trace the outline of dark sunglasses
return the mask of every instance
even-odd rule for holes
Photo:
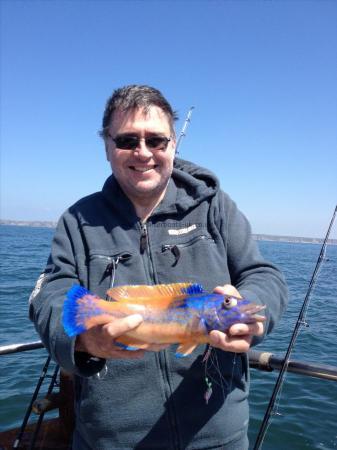
[[[139,136],[131,134],[124,134],[122,135],[118,135],[114,138],[110,135],[111,139],[115,142],[117,148],[121,149],[130,150],[135,150],[139,145],[141,140],[145,140],[145,143],[148,148],[153,150],[157,150],[161,149],[162,150],[166,149],[168,142],[172,139],[162,136],[152,136],[141,138]]]

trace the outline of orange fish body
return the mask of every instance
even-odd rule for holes
[[[265,320],[263,316],[254,315],[265,307],[256,305],[245,299],[241,299],[231,296],[204,292],[200,285],[188,283],[177,283],[175,284],[148,286],[143,285],[115,287],[107,291],[108,302],[99,298],[80,286],[74,286],[69,292],[64,304],[63,319],[64,328],[69,336],[77,335],[97,325],[105,324],[111,321],[112,317],[119,318],[136,313],[141,314],[144,320],[138,327],[130,331],[116,340],[119,345],[129,350],[145,348],[150,344],[180,344],[177,350],[177,356],[184,356],[192,352],[198,344],[209,342],[209,331],[215,329],[226,331],[233,323],[244,322],[248,323]]]

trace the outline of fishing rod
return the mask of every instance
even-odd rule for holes
[[[337,366],[319,364],[303,361],[293,360],[289,360],[287,368],[287,371],[293,373],[331,381],[337,381]],[[272,371],[281,369],[284,362],[284,359],[270,352],[266,352],[253,350],[249,350],[249,364],[250,368],[258,369],[258,370],[271,372]]]
[[[39,433],[44,416],[45,411],[42,411],[40,415],[34,431],[34,432],[30,445],[29,450],[34,450],[37,437]],[[51,393],[56,383],[57,376],[59,371],[59,367],[57,364],[51,377],[51,380],[48,388],[47,395],[48,397]]]
[[[49,355],[42,369],[41,374],[32,397],[21,426],[18,434],[15,440],[13,445],[13,449],[15,448],[19,448],[25,429],[32,411],[34,402],[36,399],[39,393],[42,384],[47,375],[49,364],[51,359]]]
[[[182,138],[186,136],[186,131],[188,126],[191,121],[192,111],[193,113],[194,106],[191,106],[188,112],[183,126],[178,139],[176,147],[176,155],[179,154],[178,148],[179,148]]]
[[[264,440],[271,415],[273,411],[276,399],[282,385],[285,374],[289,365],[289,362],[292,351],[299,333],[300,327],[306,323],[304,319],[307,309],[311,293],[317,279],[320,267],[323,261],[329,236],[337,213],[337,205],[336,205],[326,234],[318,257],[314,271],[312,275],[306,295],[304,300],[296,323],[291,338],[284,360],[273,391],[262,423],[255,442],[253,450],[259,450]]]

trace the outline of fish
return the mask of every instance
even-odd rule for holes
[[[120,318],[137,313],[141,314],[144,320],[138,327],[115,339],[116,345],[130,351],[145,348],[150,344],[179,344],[175,353],[178,358],[189,355],[199,344],[210,343],[209,333],[213,330],[218,330],[224,332],[232,325],[236,323],[252,323],[265,321],[265,317],[256,313],[265,309],[265,305],[259,305],[252,302],[247,299],[234,296],[206,292],[199,283],[174,283],[154,285],[133,285],[113,287],[107,291],[107,300],[103,300],[82,286],[74,285],[68,292],[63,306],[62,323],[66,334],[70,337],[76,336],[96,326],[111,322],[112,318]]]

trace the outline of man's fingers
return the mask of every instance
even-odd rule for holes
[[[210,331],[210,344],[215,347],[219,348],[225,351],[233,352],[238,353],[243,353],[249,350],[252,339],[252,335],[247,335],[236,337],[231,337],[224,333],[220,332],[216,330]]]
[[[264,333],[264,328],[263,323],[259,322],[255,322],[257,323],[247,324],[240,323],[232,325],[229,329],[227,333],[231,336],[236,336],[253,335],[260,336]]]
[[[249,349],[254,335],[259,336],[263,334],[264,328],[263,323],[259,322],[252,324],[245,324],[241,323],[232,325],[226,333],[221,332],[216,330],[210,331],[210,344],[225,351],[236,352],[236,353],[247,352]]]
[[[223,286],[217,286],[214,290],[215,293],[217,293],[225,295],[232,295],[239,298],[242,298],[238,290],[233,286],[229,284],[227,284]]]
[[[143,322],[143,317],[139,314],[133,314],[117,320],[115,320],[105,325],[104,327],[109,335],[110,337],[114,338],[119,336],[137,327]]]
[[[143,320],[142,316],[138,314],[135,314],[122,318],[115,319],[108,323],[96,326],[88,330],[77,337],[75,347],[77,351],[84,351],[95,356],[103,358],[119,358],[123,359],[128,358],[132,359],[142,357],[144,353],[143,351],[135,352],[125,351],[115,348],[114,339],[124,334],[140,325]]]

